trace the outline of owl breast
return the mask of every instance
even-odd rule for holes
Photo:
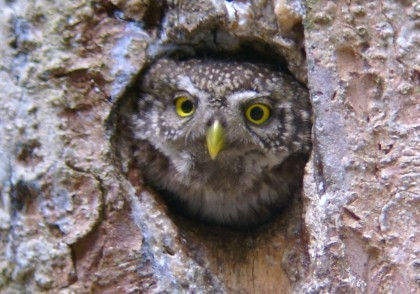
[[[147,183],[177,201],[193,216],[212,222],[232,226],[254,226],[269,220],[285,205],[300,185],[304,167],[310,148],[311,109],[306,89],[292,78],[267,67],[246,63],[195,60],[179,61],[161,59],[149,68],[140,81],[136,112],[132,119],[133,141],[136,149],[135,160]]]

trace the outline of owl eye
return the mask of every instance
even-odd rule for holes
[[[270,117],[271,116],[271,112],[270,107],[264,104],[258,103],[248,106],[245,112],[245,116],[248,120],[249,121],[254,124],[260,125],[267,121]]]
[[[195,111],[195,106],[192,100],[187,97],[183,96],[182,96],[175,99],[175,109],[178,115],[182,117],[186,117],[192,115]]]

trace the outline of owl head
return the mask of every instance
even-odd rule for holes
[[[141,81],[140,90],[141,96],[138,102],[138,114],[136,118],[136,138],[150,141],[155,148],[180,165],[180,158],[190,159],[197,163],[214,164],[219,161],[228,161],[254,153],[265,154],[268,161],[277,164],[289,154],[299,152],[308,152],[310,144],[310,109],[306,90],[301,84],[288,76],[260,65],[244,63],[204,60],[175,61],[170,59],[161,59],[150,67]]]
[[[137,148],[134,157],[147,183],[170,196],[191,214],[205,220],[231,226],[253,226],[264,222],[274,216],[277,209],[285,204],[302,179],[304,160],[294,160],[295,154],[308,153],[310,146],[310,106],[306,89],[291,77],[257,64],[192,59],[184,61],[161,59],[152,65],[143,75],[138,90],[136,113],[132,119],[134,142]]]

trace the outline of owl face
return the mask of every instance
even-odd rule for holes
[[[193,60],[178,62],[167,59],[162,59],[152,66],[146,74],[141,87],[142,97],[139,101],[138,138],[150,140],[161,151],[169,156],[174,157],[182,155],[191,157],[198,162],[205,162],[217,160],[227,160],[231,157],[240,156],[253,152],[276,154],[280,160],[290,153],[304,151],[307,146],[309,133],[305,125],[309,120],[309,114],[306,108],[302,112],[295,104],[303,104],[307,102],[306,93],[300,84],[277,72],[251,64]]]
[[[294,79],[262,66],[244,63],[199,60],[177,61],[163,58],[151,66],[145,73],[140,83],[136,114],[132,117],[133,133],[139,152],[135,155],[138,166],[149,184],[174,196],[179,200],[191,214],[213,222],[235,226],[254,225],[263,222],[272,216],[271,208],[284,204],[295,187],[301,180],[304,161],[299,161],[290,165],[285,165],[294,153],[308,153],[310,149],[310,108],[307,91]]]

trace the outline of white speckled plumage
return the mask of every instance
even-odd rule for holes
[[[142,172],[147,183],[160,190],[165,191],[178,200],[191,214],[208,221],[234,226],[256,225],[267,221],[279,207],[285,204],[300,182],[305,159],[310,150],[311,109],[306,89],[292,78],[263,66],[245,63],[191,59],[186,61],[176,61],[169,59],[161,59],[152,65],[143,76],[140,83],[136,114],[132,119],[133,133],[137,150],[136,157],[138,167]],[[215,120],[221,121],[225,130],[225,146],[215,159],[211,159],[205,145],[206,131]],[[271,108],[271,117],[263,125],[255,125],[245,119],[244,108],[251,103],[263,103]],[[174,99],[180,95],[188,96],[195,103],[195,113],[187,117],[181,117],[175,112]]]

